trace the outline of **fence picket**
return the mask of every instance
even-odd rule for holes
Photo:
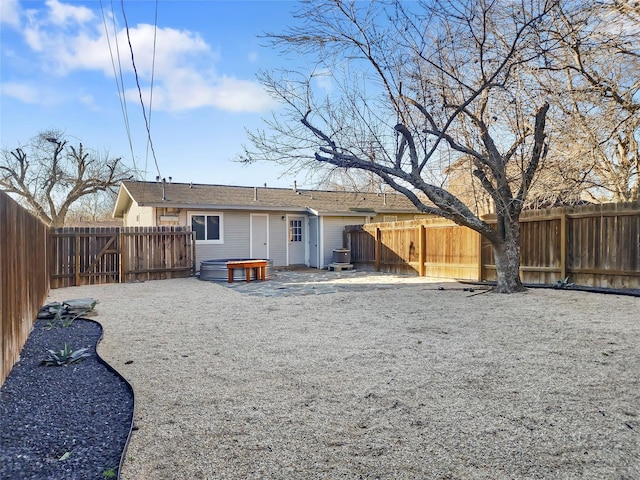
[[[194,270],[194,241],[189,229],[177,227],[121,228],[112,226],[111,228],[73,229],[57,229],[52,232],[52,243],[58,266],[51,280],[51,288],[57,288],[78,285],[141,281],[190,276]],[[172,250],[181,249],[185,252],[178,260],[173,261]],[[69,267],[61,270],[58,265],[65,265]]]
[[[525,283],[550,284],[569,276],[572,282],[581,285],[615,288],[640,288],[640,202],[626,204],[607,204],[524,212],[521,217],[521,277]],[[352,263],[361,268],[374,268],[379,271],[398,273],[416,273],[420,275],[451,279],[496,280],[492,248],[488,242],[472,230],[441,219],[427,219],[399,222],[347,226],[345,230],[346,246],[350,247]],[[424,256],[415,246],[425,244]],[[488,216],[484,219],[489,223],[495,222],[495,217]]]

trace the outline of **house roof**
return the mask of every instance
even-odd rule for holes
[[[176,183],[166,184],[164,189],[165,199],[163,200],[163,185],[154,182],[126,181],[121,184],[113,214],[117,218],[121,218],[132,201],[142,206],[200,209],[273,210],[312,213],[318,215],[327,215],[331,214],[344,216],[355,215],[359,216],[377,213],[421,213],[404,195],[393,193],[373,193],[254,187]]]

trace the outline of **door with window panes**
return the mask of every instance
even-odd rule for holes
[[[288,217],[289,222],[288,241],[288,265],[300,265],[305,264],[305,247],[304,236],[305,224],[304,226],[305,217]]]

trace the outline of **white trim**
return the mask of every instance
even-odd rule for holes
[[[302,260],[305,265],[309,267],[308,254],[309,249],[308,242],[309,229],[308,226],[308,216],[301,214],[287,214],[284,216],[285,226],[284,236],[285,246],[285,265],[288,266],[291,264],[290,257],[290,247],[292,242],[290,240],[290,217],[301,220],[302,236],[302,243],[304,247],[304,251]]]
[[[284,234],[285,256],[285,264],[287,267],[290,263],[289,256],[289,215],[285,213],[284,218]]]
[[[217,240],[196,240],[196,244],[224,244],[224,216],[223,212],[205,211],[191,211],[187,210],[187,218],[188,226],[192,226],[192,216],[218,216],[220,225],[219,226],[219,234],[220,238]]]
[[[323,234],[324,226],[324,217],[320,216],[318,218],[318,238],[319,242],[318,247],[318,268],[322,270],[325,268],[324,261],[324,232]]]

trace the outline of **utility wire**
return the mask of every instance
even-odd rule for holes
[[[160,178],[161,175],[150,132],[150,125],[147,116],[142,95],[137,69],[135,63],[133,48],[131,42],[129,28],[124,7],[124,0],[121,0],[121,6],[129,46],[131,54],[131,59],[139,95],[140,102],[142,107],[142,111],[148,136],[148,143],[151,149],[158,175]]]
[[[153,99],[153,95],[155,72],[156,46],[157,36],[158,14],[158,0],[156,0],[155,5],[154,28],[153,50],[152,57],[151,78],[150,87],[149,110],[149,128],[151,125],[151,120]],[[145,171],[146,171],[149,153],[149,151],[151,144],[150,137],[147,143],[145,159]]]
[[[118,79],[118,72],[117,72],[106,19],[102,0],[100,0],[100,5],[105,32],[105,36],[107,40],[112,66],[119,99],[129,145],[131,152],[134,169],[137,171],[135,157],[131,135],[127,109],[124,93],[124,84],[122,78],[122,71],[120,63],[120,59],[117,38],[117,33],[115,21],[115,17],[113,14],[113,3],[111,4],[112,10],[113,28],[117,54],[118,54],[118,60],[120,75],[120,82]]]

